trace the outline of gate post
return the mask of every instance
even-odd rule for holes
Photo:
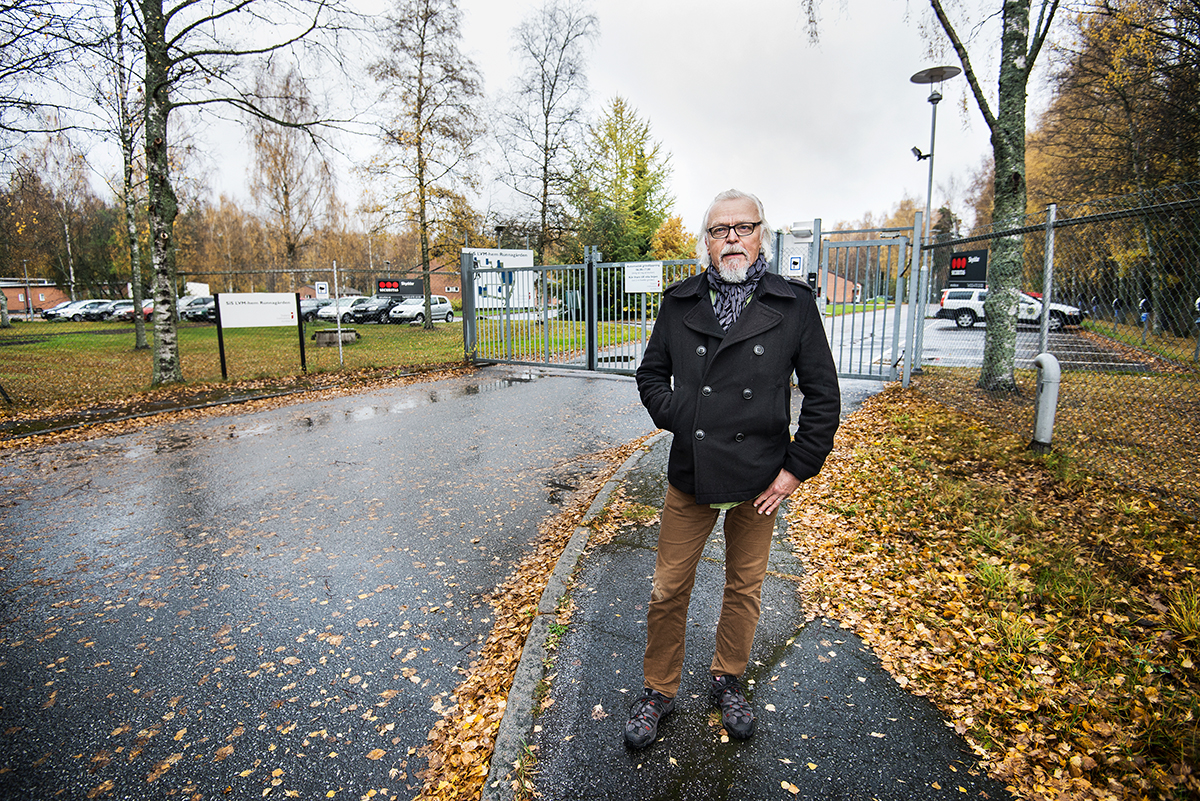
[[[601,257],[596,246],[585,246],[586,315],[587,341],[587,370],[592,371],[597,370],[598,358],[598,343],[597,263]]]
[[[460,256],[460,272],[462,279],[464,357],[466,361],[473,362],[476,354],[477,333],[476,329],[475,296],[475,256],[463,252]]]

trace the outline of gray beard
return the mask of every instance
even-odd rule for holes
[[[741,284],[745,282],[747,278],[749,270],[752,265],[748,263],[744,266],[739,268],[728,268],[719,263],[716,266],[717,271],[721,278],[728,283],[735,284]]]

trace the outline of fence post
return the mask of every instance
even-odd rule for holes
[[[1045,237],[1044,270],[1042,302],[1042,310],[1040,324],[1039,353],[1044,353],[1048,351],[1048,341],[1050,310],[1050,304],[1052,299],[1054,249],[1055,228],[1057,204],[1051,203],[1048,208]]]
[[[587,338],[587,369],[594,372],[597,368],[598,358],[597,336],[598,332],[597,273],[598,252],[596,246],[587,246],[585,250],[586,314]]]
[[[917,211],[914,218],[913,233],[913,240],[916,244],[912,250],[909,272],[908,291],[908,322],[905,349],[905,356],[902,374],[902,386],[907,389],[910,383],[913,366],[916,337],[916,325],[923,325],[924,314],[917,316],[917,305],[923,303],[919,295],[921,266],[920,262],[922,253],[920,247],[922,227],[922,213]]]
[[[460,255],[460,268],[463,279],[462,283],[464,354],[465,361],[473,362],[476,349],[476,343],[475,280],[475,257],[463,251]]]

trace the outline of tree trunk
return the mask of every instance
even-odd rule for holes
[[[148,212],[152,263],[154,274],[153,295],[154,343],[152,381],[154,386],[183,382],[179,355],[173,286],[175,271],[175,244],[173,236],[173,224],[177,214],[177,199],[170,182],[167,140],[168,134],[168,120],[171,109],[169,93],[169,55],[166,39],[166,18],[163,13],[162,0],[141,0],[145,25],[146,63],[145,92],[146,110],[145,125],[148,184]]]
[[[1009,230],[1022,226],[1026,212],[1025,146],[1030,0],[1006,0],[1003,7],[1001,64],[999,78],[996,122],[991,132],[995,167],[993,225],[996,230]],[[982,369],[977,386],[989,392],[1018,393],[1015,378],[1016,310],[1018,306],[1024,254],[1024,235],[1012,235],[993,240],[988,268],[988,295],[985,305],[986,327]]]
[[[116,82],[118,93],[118,123],[123,163],[123,177],[121,194],[124,207],[127,245],[130,257],[131,273],[131,293],[134,304],[135,350],[144,350],[148,347],[146,338],[144,317],[141,313],[143,306],[143,291],[141,275],[140,252],[136,223],[136,203],[133,190],[133,149],[135,130],[128,102],[129,88],[124,57],[124,20],[122,0],[114,0],[114,10],[116,38]]]

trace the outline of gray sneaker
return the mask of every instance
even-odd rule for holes
[[[713,677],[710,687],[710,699],[713,705],[721,708],[723,726],[733,738],[745,740],[752,736],[755,726],[755,720],[752,708],[742,691],[739,678],[732,676]]]
[[[644,690],[644,695],[637,699],[631,707],[629,719],[625,725],[624,734],[626,742],[630,747],[641,749],[656,739],[658,723],[674,710],[674,699],[648,688]]]

